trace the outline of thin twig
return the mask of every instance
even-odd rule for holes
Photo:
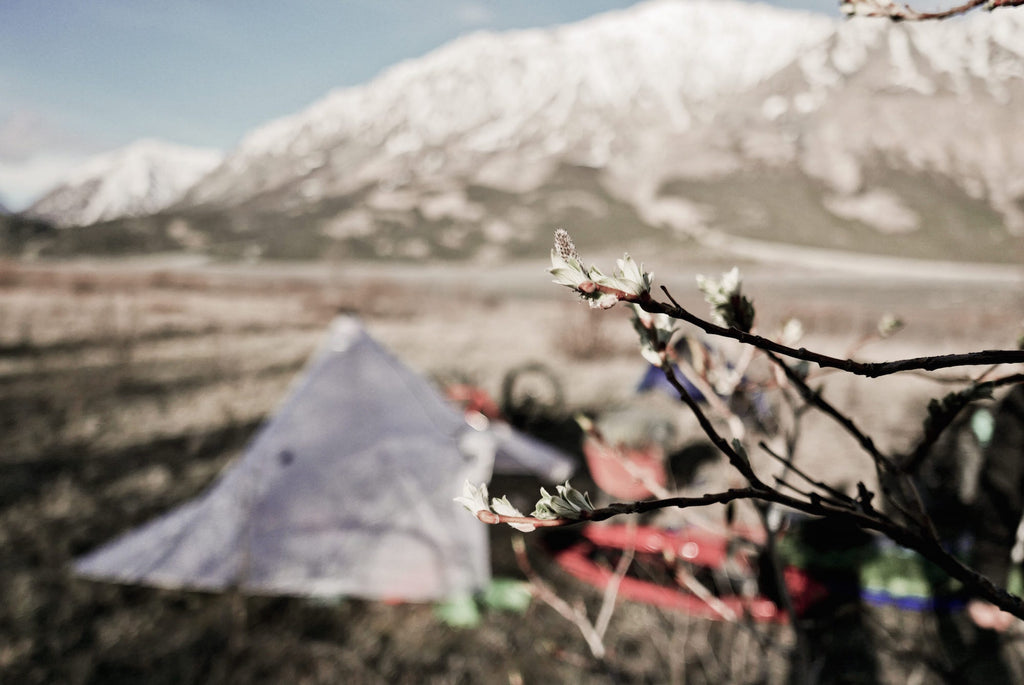
[[[810,351],[804,348],[793,348],[769,339],[733,328],[722,327],[695,315],[677,304],[668,305],[651,299],[649,294],[633,295],[618,291],[621,295],[619,300],[636,304],[649,313],[662,314],[690,323],[712,335],[729,338],[781,355],[814,363],[822,367],[838,369],[856,375],[874,378],[912,370],[936,370],[956,367],[1001,364],[1024,363],[1024,350],[986,350],[968,353],[921,357],[884,362],[859,362],[849,359],[841,359]],[[663,286],[662,291],[671,299],[667,291]]]
[[[879,480],[879,484],[888,501],[901,513],[935,538],[937,534],[915,485],[906,473],[900,469],[892,459],[877,449],[872,438],[858,428],[854,421],[836,408],[821,395],[808,386],[804,379],[779,357],[771,352],[764,353],[784,372],[789,380],[808,404],[818,409],[835,421],[851,435],[873,460]],[[901,500],[893,495],[893,491],[888,486],[889,480],[886,474],[891,474],[900,484],[909,496],[916,510],[912,512],[904,506]]]
[[[603,639],[611,620],[615,607],[619,588],[622,580],[625,576],[634,558],[637,525],[635,518],[631,518],[628,525],[631,533],[631,539],[629,544],[625,549],[617,564],[614,572],[605,588],[601,608],[594,624],[595,632]]]
[[[1002,7],[1012,7],[1024,5],[1024,0],[969,0],[963,4],[946,9],[928,12],[920,12],[907,5],[901,5],[881,3],[867,3],[862,0],[846,0],[840,4],[849,8],[848,12],[853,15],[881,18],[887,18],[893,21],[915,21],[938,20],[946,19],[967,13],[981,7],[990,10]]]
[[[856,505],[856,500],[842,492],[821,481],[812,478],[793,463],[792,459],[785,458],[778,454],[768,446],[766,442],[762,441],[758,444],[764,451],[808,483],[826,492],[837,500],[852,505]]]
[[[772,568],[772,574],[776,585],[775,589],[781,601],[783,609],[788,618],[793,630],[796,642],[795,649],[796,655],[795,674],[801,682],[809,680],[809,662],[810,656],[806,633],[799,628],[798,615],[789,588],[785,582],[784,571],[782,563],[778,553],[777,542],[778,531],[772,529],[769,523],[767,506],[755,506],[767,535],[764,548],[764,553]]]
[[[718,393],[704,377],[700,375],[690,362],[684,359],[676,359],[675,364],[686,379],[696,387],[704,397],[710,407],[723,417],[729,427],[734,438],[741,440],[745,437],[745,427],[740,419],[721,398]],[[726,397],[731,394],[731,390],[723,393]]]
[[[520,534],[512,538],[512,544],[519,567],[533,587],[536,595],[564,618],[577,626],[595,658],[603,660],[606,655],[602,637],[595,629],[586,616],[584,611],[578,607],[571,606],[543,581],[532,568],[527,555],[524,539]]]
[[[970,387],[955,394],[960,401],[956,401],[939,414],[931,415],[926,423],[924,432],[913,451],[904,459],[900,469],[906,473],[915,474],[943,433],[953,422],[963,409],[985,392],[1007,385],[1024,382],[1024,374],[1015,374],[989,381],[979,382],[975,381]]]
[[[753,471],[749,461],[742,455],[722,436],[717,431],[699,405],[690,395],[677,378],[671,366],[666,364],[662,369],[667,379],[676,391],[681,399],[695,416],[704,433],[715,446],[727,457],[730,462],[752,486],[764,486]]]
[[[789,490],[808,499],[816,497],[820,498],[819,494],[803,490],[792,484],[782,476],[775,476],[774,480],[777,486],[780,486]]]
[[[877,464],[882,464],[888,471],[896,471],[897,467],[893,461],[876,447],[871,437],[866,434],[848,417],[837,409],[820,394],[808,386],[804,379],[777,355],[771,352],[766,352],[767,357],[780,368],[805,401],[833,419],[850,434]]]
[[[703,602],[724,620],[731,623],[736,623],[738,618],[735,612],[717,597],[705,586],[692,575],[689,571],[684,568],[679,568],[675,574],[676,580]]]

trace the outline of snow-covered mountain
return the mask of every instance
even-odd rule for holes
[[[455,176],[516,191],[539,186],[552,166],[562,162],[598,167],[615,166],[664,151],[666,140],[713,122],[724,99],[744,93],[791,64],[835,32],[835,23],[820,15],[780,11],[766,6],[715,0],[684,2],[661,0],[551,30],[472,34],[421,58],[398,65],[368,85],[336,91],[304,111],[266,125],[246,137],[224,164],[189,195],[192,202],[239,204],[297,183],[293,191],[307,200],[347,192],[390,176],[397,181]]]
[[[470,34],[421,58],[398,64],[367,85],[332,92],[303,111],[259,127],[164,213],[154,230],[187,237],[191,244],[254,245],[268,254],[315,256],[330,253],[405,257],[545,254],[552,226],[566,225],[587,245],[601,240],[621,246],[623,234],[653,240],[706,240],[728,234],[757,239],[945,258],[1024,260],[1024,134],[1024,8],[978,14],[955,22],[907,24],[865,19],[847,21],[731,0],[653,0],[643,4],[552,29]]]
[[[161,141],[145,139],[118,150],[94,157],[66,177],[60,184],[37,201],[25,213],[49,221],[59,226],[78,226],[116,218],[153,214],[160,211],[181,198],[182,194],[201,177],[216,167],[223,157],[220,151],[182,146]]]

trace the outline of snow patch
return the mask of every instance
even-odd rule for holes
[[[907,207],[897,195],[885,189],[872,189],[856,195],[836,195],[826,196],[823,201],[826,208],[833,214],[844,219],[858,221],[887,234],[902,234],[912,232],[920,228],[920,218],[914,211]]]
[[[92,158],[68,174],[60,184],[29,208],[30,214],[48,219],[62,226],[84,225],[125,216],[140,216],[158,212],[180,199],[189,188],[221,162],[223,156],[219,151],[182,146],[155,140],[141,140],[127,147]]]

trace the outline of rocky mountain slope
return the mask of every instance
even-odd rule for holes
[[[565,225],[585,244],[618,245],[630,240],[727,242],[729,236],[918,257],[1002,261],[1024,261],[1024,135],[1024,10],[999,11],[944,23],[898,24],[875,20],[835,21],[823,16],[725,0],[657,0],[554,29],[468,35],[418,60],[401,63],[364,86],[335,91],[305,110],[257,129],[174,205],[155,217],[103,227],[105,231],[157,232],[164,243],[224,253],[275,256],[500,257],[546,251],[552,226]]]
[[[141,140],[127,147],[95,157],[73,172],[59,185],[34,203],[25,213],[30,216],[48,221],[58,226],[80,226],[117,218],[155,214],[176,201],[205,174],[214,168],[223,158],[218,151],[181,146],[157,140]]]

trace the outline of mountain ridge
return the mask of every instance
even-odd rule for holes
[[[170,236],[165,244],[268,256],[279,254],[487,258],[541,249],[554,225],[579,225],[601,241],[621,241],[624,230],[653,240],[698,241],[722,232],[755,239],[937,258],[958,254],[980,261],[1024,259],[1018,239],[1024,232],[1024,138],[1013,134],[1024,113],[1024,14],[1006,10],[945,23],[902,24],[862,19],[841,22],[824,16],[726,0],[656,0],[556,28],[468,35],[417,59],[397,64],[366,84],[333,92],[299,112],[258,127],[182,197],[143,223]]]
[[[24,213],[30,217],[44,220],[63,227],[86,225],[101,221],[156,213],[174,203],[205,174],[220,163],[223,154],[215,150],[185,146],[154,139],[141,139],[127,146],[92,157],[71,172],[56,186],[32,204]]]

